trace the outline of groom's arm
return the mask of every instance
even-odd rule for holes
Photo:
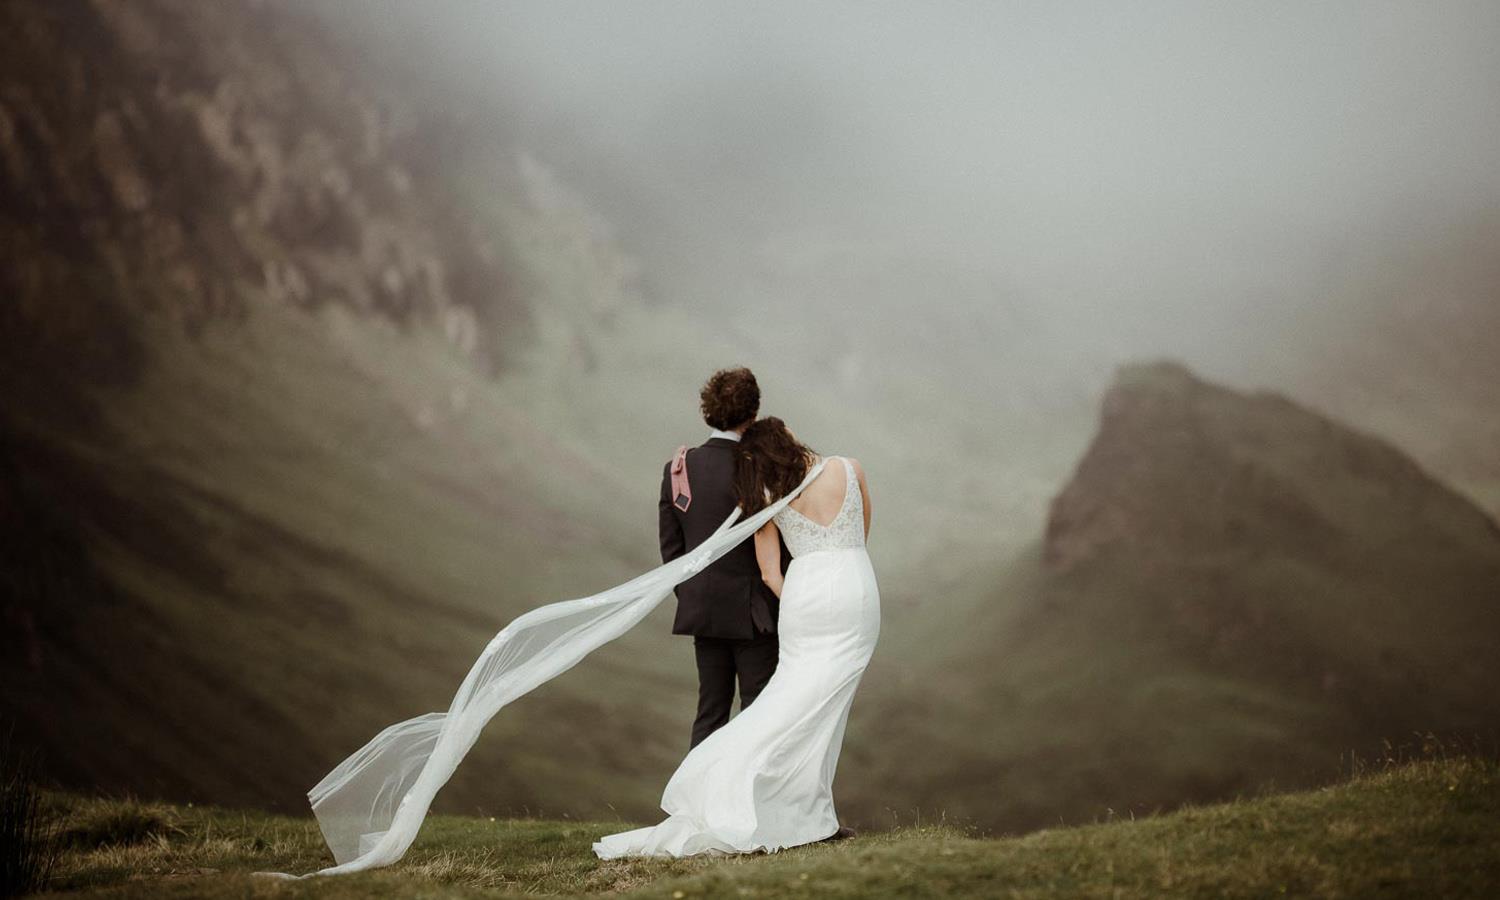
[[[669,562],[686,552],[685,539],[680,521],[675,513],[675,508],[672,503],[670,479],[671,460],[664,465],[658,508],[659,514],[659,539],[663,563]]]

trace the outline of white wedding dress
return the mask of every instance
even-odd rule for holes
[[[303,875],[267,871],[253,874],[285,879],[347,874],[390,865],[403,857],[416,837],[436,795],[476,741],[484,726],[505,706],[580,662],[590,651],[630,630],[673,592],[673,587],[704,569],[781,513],[827,466],[828,458],[817,460],[796,489],[740,522],[737,506],[713,534],[685,554],[618,585],[584,597],[541,605],[510,622],[486,644],[445,711],[424,713],[385,728],[326,775],[307,795],[335,864]],[[859,673],[850,664],[870,652],[844,647],[857,626],[831,618],[840,603],[860,611],[862,643],[872,645],[878,621],[874,580],[863,549],[862,510],[853,517],[862,525],[851,532],[846,508],[837,523],[820,534],[810,521],[805,529],[790,516],[783,520],[790,550],[811,555],[790,567],[783,594],[810,597],[789,619],[783,599],[781,644],[784,665],[790,624],[798,656],[809,660],[824,654],[830,659],[822,677],[832,680],[837,658],[849,682],[807,695],[804,719],[796,727],[806,732],[830,728],[826,777],[813,782],[783,766],[779,755],[762,760],[766,772],[792,776],[784,795],[746,811],[753,818],[763,808],[783,817],[800,808],[815,825],[806,831],[826,830],[810,839],[827,836],[836,826],[824,786],[830,781],[849,700]],[[837,541],[844,549],[813,553],[823,541]],[[774,706],[786,712],[800,701],[781,698]],[[768,685],[750,711],[763,704],[772,686]],[[802,833],[793,822],[778,834]],[[804,736],[788,747],[809,745]],[[764,798],[769,782],[753,796]],[[785,684],[778,691],[797,690]]]
[[[878,587],[864,541],[863,499],[852,464],[844,457],[831,457],[842,462],[845,484],[843,504],[833,521],[821,526],[787,505],[774,516],[792,555],[780,598],[778,663],[774,673],[754,702],[689,752],[665,787],[661,807],[669,816],[657,825],[604,836],[592,846],[599,858],[774,851],[827,838],[839,829],[831,790],[853,697],[876,644],[880,622]]]

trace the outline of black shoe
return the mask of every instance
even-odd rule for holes
[[[820,840],[819,842],[828,842],[848,839],[857,836],[857,831],[847,826],[841,826],[835,833],[826,838]]]

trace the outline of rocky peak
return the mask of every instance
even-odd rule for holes
[[[343,306],[405,326],[420,322],[447,336],[459,351],[494,365],[503,334],[527,318],[492,230],[449,172],[460,156],[459,126],[382,87],[384,81],[292,3],[200,3],[195,0],[59,0],[0,5],[0,239],[9,261],[0,274],[0,336],[29,354],[16,368],[45,367],[60,348],[91,348],[101,382],[129,381],[129,362],[139,357],[121,323],[145,311],[159,312],[192,330],[235,318],[256,303]]]
[[[1455,542],[1493,551],[1497,528],[1481,511],[1432,478],[1395,447],[1344,426],[1274,393],[1243,393],[1202,380],[1177,362],[1161,361],[1123,366],[1103,399],[1097,435],[1066,486],[1051,503],[1043,556],[1053,570],[1066,570],[1106,555],[1125,554],[1166,565],[1210,554],[1377,554],[1385,547],[1430,548]]]

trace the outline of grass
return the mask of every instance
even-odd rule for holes
[[[1406,762],[1314,791],[1254,797],[1157,816],[1049,829],[1020,836],[989,837],[946,823],[902,827],[835,844],[811,845],[766,855],[675,860],[596,860],[589,846],[599,835],[627,827],[625,823],[433,816],[403,862],[376,872],[287,884],[254,878],[253,870],[310,871],[329,862],[312,821],[253,812],[49,794],[45,808],[54,832],[69,837],[50,889],[59,894],[110,897],[314,896],[319,897],[484,897],[538,894],[573,896],[606,893],[657,897],[942,896],[1069,897],[1249,896],[1394,897],[1486,897],[1500,887],[1500,765],[1491,759],[1457,758]]]
[[[42,796],[36,785],[37,761],[35,755],[18,750],[14,745],[12,729],[8,728],[0,738],[0,898],[32,893],[47,881],[57,858],[57,845],[52,840],[42,814]]]

